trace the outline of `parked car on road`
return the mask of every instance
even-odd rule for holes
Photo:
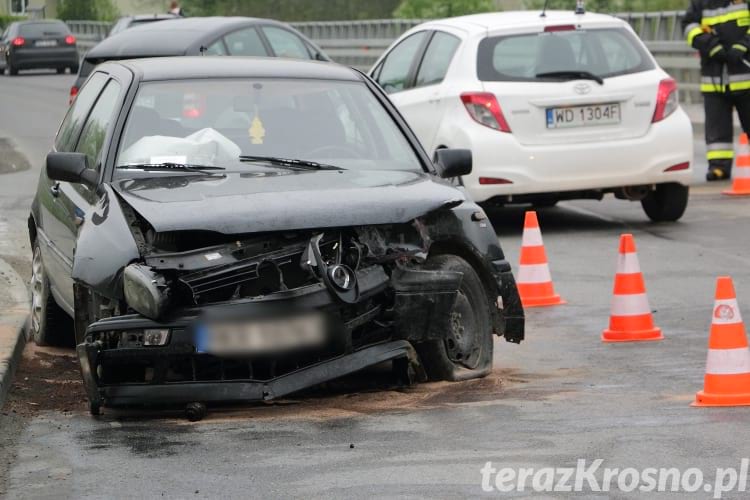
[[[58,20],[13,21],[0,36],[0,67],[7,71],[11,76],[17,75],[19,70],[34,69],[56,69],[58,73],[64,73],[67,67],[72,74],[78,72],[79,66],[79,59],[76,38],[72,34],[66,24]]]
[[[145,24],[167,20],[181,19],[181,17],[173,14],[145,14],[143,15],[125,16],[118,19],[113,25],[108,34],[109,37],[128,29]]]
[[[281,57],[327,61],[331,60],[314,43],[286,24],[266,19],[235,17],[217,17],[199,18],[195,17],[146,24],[125,31],[102,41],[85,55],[77,78],[70,91],[71,100],[96,65],[106,61],[152,57],[200,55],[256,56]]]
[[[682,217],[687,205],[693,153],[691,123],[679,105],[676,82],[662,69],[626,22],[610,16],[587,13],[524,11],[482,14],[423,23],[403,35],[386,51],[370,72],[398,107],[429,153],[444,147],[472,149],[475,169],[461,180],[476,201],[489,205],[529,202],[548,207],[562,200],[581,198],[601,199],[608,192],[621,199],[640,200],[647,215],[655,221],[673,221]]]
[[[77,351],[93,414],[103,406],[274,399],[387,360],[403,360],[394,366],[416,377],[456,380],[486,375],[492,368],[493,333],[515,343],[524,338],[524,315],[511,268],[483,211],[445,178],[471,174],[471,153],[465,150],[441,150],[434,165],[380,88],[358,71],[333,64],[265,58],[182,57],[112,62],[97,66],[64,118],[38,186],[29,221],[33,258],[31,333],[38,344],[64,342],[64,315],[74,317]]]

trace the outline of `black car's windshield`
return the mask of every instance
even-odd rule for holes
[[[362,169],[422,170],[419,158],[393,119],[364,83],[326,80],[288,79],[206,79],[142,83],[131,109],[120,145],[117,166],[167,163],[223,167],[229,170],[275,170],[289,164],[289,160],[318,164],[347,170]],[[247,161],[251,157],[282,159],[286,161]],[[118,175],[131,175],[132,170],[118,169]]]

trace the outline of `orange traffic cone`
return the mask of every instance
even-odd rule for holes
[[[699,391],[692,406],[739,406],[750,405],[750,353],[744,325],[740,313],[731,277],[719,277],[717,282],[706,369],[703,391]]]
[[[723,191],[723,194],[730,195],[750,195],[750,145],[748,142],[748,135],[744,133],[740,135],[740,143],[732,176],[733,182],[731,189]]]
[[[609,327],[602,333],[602,342],[622,342],[655,341],[663,339],[661,329],[655,327],[636,251],[635,241],[632,234],[621,234],[619,253],[614,285],[614,294],[611,306],[611,313]]]
[[[523,306],[528,307],[553,306],[566,303],[559,295],[555,294],[538,220],[536,211],[528,211],[525,215],[524,228],[517,285]]]

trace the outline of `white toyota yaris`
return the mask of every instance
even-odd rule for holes
[[[460,180],[475,200],[489,205],[528,202],[547,207],[561,200],[588,198],[599,199],[609,192],[621,199],[640,200],[647,215],[655,221],[675,221],[682,216],[687,205],[693,153],[691,123],[679,104],[676,83],[658,64],[627,23],[611,16],[588,13],[523,11],[482,14],[423,23],[401,36],[382,56],[369,72],[396,104],[428,151],[444,148],[470,148],[474,156],[474,172]]]

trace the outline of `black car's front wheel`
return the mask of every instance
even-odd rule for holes
[[[31,288],[31,310],[30,327],[32,337],[37,345],[44,346],[50,345],[59,346],[70,344],[71,320],[57,304],[52,296],[42,257],[41,250],[37,240],[33,246]]]
[[[489,374],[492,368],[493,348],[493,330],[490,303],[485,287],[473,267],[461,257],[446,254],[433,257],[427,262],[426,268],[434,270],[457,271],[464,275],[455,301],[450,313],[449,327],[443,339],[423,343],[415,346],[428,376],[432,380],[462,380],[481,377]]]

